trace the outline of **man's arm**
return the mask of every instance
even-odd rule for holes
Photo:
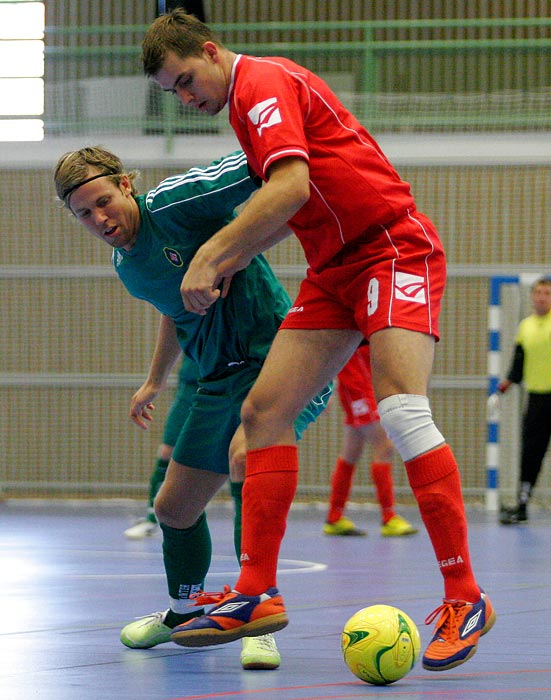
[[[222,278],[222,289],[220,295],[221,298],[225,298],[229,291],[233,274],[239,270],[245,268],[250,262],[252,258],[247,260],[243,255],[240,255],[229,258],[218,266],[218,273]],[[265,238],[262,245],[255,254],[256,255],[265,251],[293,234],[293,231],[286,224],[282,228],[276,231],[270,236]]]
[[[513,383],[520,384],[523,378],[524,354],[524,349],[520,344],[516,344],[514,350],[512,361],[506,379],[502,380],[498,385],[498,392],[505,393]]]
[[[163,315],[161,318],[158,335],[147,378],[144,383],[133,396],[131,400],[129,416],[140,428],[147,429],[147,422],[153,420],[150,411],[154,410],[153,400],[166,386],[168,378],[181,352],[177,338],[175,324],[170,317]]]
[[[224,278],[230,278],[235,272],[246,267],[253,257],[289,235],[286,224],[309,198],[309,170],[307,162],[299,158],[286,158],[276,161],[270,169],[268,182],[247,204],[237,218],[218,232],[199,248],[182,281],[181,291],[186,310],[203,315],[222,293],[218,288]],[[228,282],[225,282],[223,293],[227,293]]]

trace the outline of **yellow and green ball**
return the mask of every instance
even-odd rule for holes
[[[375,685],[385,685],[403,678],[414,666],[420,654],[421,644],[419,633],[415,624],[408,615],[398,608],[387,605],[374,605],[359,610],[346,622],[342,633],[341,644],[344,661],[355,676],[366,682]]]

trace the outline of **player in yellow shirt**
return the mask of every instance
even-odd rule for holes
[[[501,512],[500,519],[501,524],[517,524],[528,520],[527,506],[540,472],[543,460],[548,448],[551,437],[551,277],[542,277],[532,285],[531,298],[533,313],[522,320],[518,326],[513,357],[507,377],[498,384],[498,392],[505,393],[513,383],[523,383],[527,393],[527,403],[523,419],[520,475],[517,506],[512,509],[506,509]]]

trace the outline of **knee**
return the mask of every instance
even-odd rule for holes
[[[404,462],[410,461],[421,454],[427,452],[444,443],[445,439],[434,424],[428,398],[424,396],[404,394],[397,394],[381,400],[378,405],[381,424]]]
[[[253,400],[248,395],[241,406],[241,422],[245,430],[246,430],[256,424],[258,420],[259,411]]]
[[[169,504],[162,494],[162,489],[157,495],[154,502],[154,510],[156,518],[159,522],[169,526],[174,527],[172,513]]]
[[[185,502],[176,504],[170,497],[164,497],[161,490],[154,501],[154,509],[156,517],[159,523],[175,529],[188,529],[194,525],[201,513],[196,511],[195,509],[189,508]]]
[[[162,499],[160,498],[158,493],[153,504],[155,515],[159,523],[169,524],[166,519],[169,515],[169,514]]]
[[[261,419],[261,409],[250,395],[245,398],[241,408],[241,421],[245,432],[252,429],[260,423]]]
[[[293,443],[295,439],[294,421],[300,410],[296,411],[296,406],[289,406],[284,397],[280,402],[274,394],[270,396],[261,395],[257,398],[250,395],[244,401],[241,408],[241,421],[247,444],[247,449],[254,449],[274,444],[283,441]]]

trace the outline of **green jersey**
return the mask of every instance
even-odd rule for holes
[[[200,378],[210,380],[225,376],[239,367],[262,364],[278,328],[290,305],[289,297],[262,256],[255,257],[247,267],[234,275],[227,297],[218,299],[203,316],[186,311],[180,292],[182,279],[198,248],[216,232],[235,217],[235,207],[243,202],[258,188],[250,175],[245,155],[239,151],[212,163],[207,168],[193,168],[183,174],[167,178],[145,195],[136,196],[141,219],[136,243],[130,251],[118,248],[113,251],[113,262],[117,273],[131,295],[149,302],[175,322],[179,342],[185,355],[198,365]]]

